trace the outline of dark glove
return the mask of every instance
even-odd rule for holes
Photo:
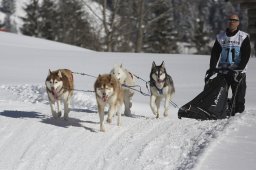
[[[233,77],[235,82],[237,82],[237,83],[241,81],[244,77],[244,74],[246,73],[241,73],[241,71],[238,71],[234,70]]]
[[[205,83],[209,80],[212,75],[216,73],[215,72],[214,69],[209,69],[206,71],[205,80],[204,78],[205,82]]]

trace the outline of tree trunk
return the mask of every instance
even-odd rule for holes
[[[135,52],[141,52],[143,43],[143,39],[144,25],[144,21],[143,23],[144,17],[144,0],[140,0],[139,3],[139,13],[138,20],[139,18],[137,33],[136,47]]]

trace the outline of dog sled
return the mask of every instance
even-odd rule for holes
[[[237,90],[235,92],[232,99],[228,99],[228,85],[224,77],[224,72],[228,72],[229,71],[234,73],[235,71],[225,69],[215,69],[217,70],[213,70],[213,74],[209,75],[206,74],[207,79],[209,79],[206,83],[202,92],[192,100],[180,108],[178,112],[178,118],[181,119],[182,117],[187,118],[189,118],[201,120],[211,120],[222,119],[227,118],[234,115],[233,111],[235,107],[235,103]],[[243,77],[240,77],[237,81],[237,89]],[[214,78],[210,78],[212,77],[217,74]],[[238,75],[237,71],[235,75]]]

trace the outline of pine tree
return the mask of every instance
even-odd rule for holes
[[[40,10],[38,9],[40,8],[39,4],[39,0],[31,0],[29,4],[23,8],[26,13],[26,17],[21,17],[24,23],[22,29],[21,27],[21,32],[25,35],[31,36],[40,37],[40,17],[41,17],[39,13]]]
[[[31,0],[29,4],[23,8],[26,13],[26,17],[22,18],[24,24],[21,30],[23,34],[57,41],[66,43],[82,47],[90,48],[95,50],[100,48],[98,42],[97,37],[92,31],[89,23],[82,9],[82,6],[78,0],[58,0],[60,1],[46,0],[41,1],[39,0]]]
[[[59,29],[57,35],[57,41],[64,42],[70,44],[76,45],[77,46],[84,47],[92,49],[100,49],[97,37],[92,31],[91,27],[88,21],[87,22],[87,17],[83,11],[81,2],[77,0],[59,0],[58,11],[58,15],[59,13],[57,20],[58,20],[56,24],[58,25]]]
[[[151,1],[153,2],[148,5],[150,5],[148,9],[150,9],[150,11],[148,11],[148,15],[146,17],[146,24],[145,28],[146,33],[144,37],[144,46],[143,50],[146,52],[167,53],[173,53],[177,52],[177,47],[175,39],[176,35],[176,33],[173,22],[174,19],[172,15],[173,11],[172,4],[167,1],[163,1],[159,2]]]
[[[58,32],[58,25],[55,23],[58,23],[58,15],[59,15],[57,11],[57,7],[56,2],[55,4],[53,0],[44,0],[42,3],[42,4],[39,9],[40,17],[41,18],[40,23],[40,36],[47,39],[51,40],[55,40],[57,39],[56,32]]]

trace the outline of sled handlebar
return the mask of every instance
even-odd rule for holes
[[[205,78],[205,82],[207,82],[210,78],[211,76],[217,73],[220,74],[232,74],[234,77],[236,81],[237,76],[244,70],[235,70],[228,68],[215,68],[213,69],[208,69],[206,72]]]
[[[238,73],[244,71],[242,70],[234,70],[230,68],[215,68],[213,69],[208,69],[206,73],[209,71],[213,73],[226,73],[230,72],[233,73]]]

